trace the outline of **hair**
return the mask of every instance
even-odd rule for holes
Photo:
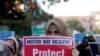
[[[83,42],[81,43],[85,43],[85,41],[87,38],[89,42],[89,38],[88,37],[84,37]]]

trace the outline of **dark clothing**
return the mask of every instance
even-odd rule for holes
[[[80,52],[79,56],[91,56],[91,54],[90,49],[86,49],[84,48],[88,47],[88,43],[82,43],[80,46]]]
[[[88,43],[89,42],[95,42],[93,36],[89,36],[84,38],[82,43],[78,46],[77,47],[77,48],[80,52],[79,56],[92,56],[91,53]]]

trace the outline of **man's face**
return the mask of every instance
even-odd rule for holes
[[[59,30],[55,24],[51,24],[49,27],[49,29],[47,31],[47,36],[60,36],[60,34]]]

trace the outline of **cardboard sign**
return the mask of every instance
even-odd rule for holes
[[[31,36],[27,36],[25,37],[24,38],[24,56],[72,56],[72,48],[74,44],[72,43],[74,42],[72,37],[59,37],[61,36],[57,37],[38,37],[40,38],[36,37],[31,37],[33,36],[29,37]]]
[[[100,56],[100,43],[94,42],[89,42],[90,49],[92,56]]]

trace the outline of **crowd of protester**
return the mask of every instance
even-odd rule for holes
[[[22,56],[21,46],[20,42],[18,38],[18,36],[14,36],[16,37],[8,37],[10,38],[5,41],[0,40],[0,56]],[[57,19],[52,19],[49,21],[48,22],[46,26],[46,36],[68,36],[67,33],[68,33],[65,25],[61,20]],[[91,56],[90,49],[88,43],[89,42],[95,42],[94,37],[92,36],[86,36],[83,40],[83,42],[79,45],[77,46],[72,48],[72,56]]]
[[[93,36],[86,36],[83,40],[83,41],[79,46],[78,44],[77,48],[80,53],[79,54],[79,56],[92,56],[91,53],[90,48],[88,43],[91,42],[95,42],[95,40]]]

